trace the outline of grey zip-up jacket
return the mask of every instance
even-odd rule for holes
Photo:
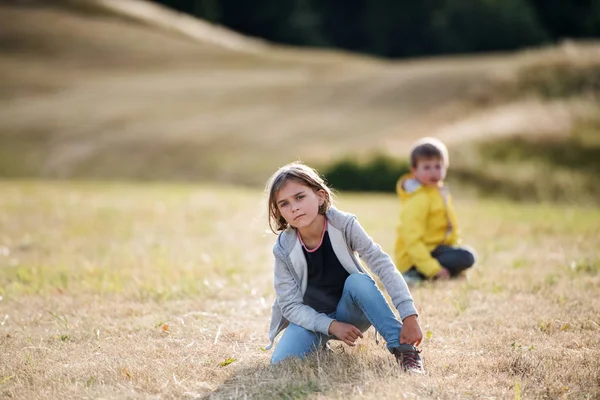
[[[307,283],[307,262],[295,229],[289,228],[279,235],[273,249],[275,259],[274,274],[274,282],[276,297],[272,310],[272,316],[269,332],[270,343],[265,349],[271,348],[277,335],[291,322],[311,331],[328,334],[330,324],[335,320],[302,303]],[[355,216],[331,207],[325,215],[328,221],[327,229],[334,252],[342,265],[350,273],[367,273],[355,255],[358,255],[380,279],[403,320],[408,316],[418,314],[405,281],[388,255],[372,239],[363,229]]]

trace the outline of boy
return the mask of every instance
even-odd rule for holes
[[[397,192],[402,203],[395,251],[396,265],[409,284],[414,284],[424,279],[448,279],[459,275],[474,264],[475,256],[469,249],[457,246],[460,242],[456,217],[448,189],[443,182],[449,163],[447,149],[441,141],[431,138],[420,139],[413,147],[410,156],[411,173],[400,178],[397,184]]]

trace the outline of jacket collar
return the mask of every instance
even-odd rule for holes
[[[280,233],[280,234],[276,242],[275,249],[281,256],[286,257],[290,255],[299,242],[296,230],[291,227]],[[328,229],[331,239],[331,232],[336,229],[339,231],[344,231],[348,223],[352,221],[355,217],[351,214],[341,211],[332,205],[326,213],[326,215],[328,222]]]
[[[353,254],[346,241],[344,231],[333,224],[330,221],[327,226],[327,230],[333,250],[341,265],[346,269],[349,274],[360,272],[357,262]],[[300,282],[302,293],[305,293],[307,285],[307,263],[306,258],[302,249],[303,247],[294,229],[293,235],[289,235],[294,239],[284,239],[291,241],[290,248],[289,257],[296,276]],[[329,222],[329,212],[327,216]]]

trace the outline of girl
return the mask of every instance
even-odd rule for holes
[[[339,339],[351,347],[372,324],[386,341],[388,349],[406,371],[423,372],[422,362],[417,348],[423,337],[417,318],[417,312],[406,284],[390,258],[366,233],[353,215],[345,213],[332,206],[332,193],[315,170],[299,162],[282,166],[270,179],[267,188],[268,194],[269,224],[274,233],[281,232],[274,245],[275,267],[274,281],[276,294],[269,334],[269,350],[280,331],[286,329],[272,356],[271,363],[275,364],[289,357],[302,357],[322,347],[331,339]],[[356,252],[383,283],[402,319],[398,320],[379,289],[357,259]]]

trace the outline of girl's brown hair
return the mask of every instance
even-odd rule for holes
[[[319,214],[325,215],[326,212],[332,204],[333,195],[331,190],[320,176],[316,170],[298,161],[286,165],[280,168],[272,175],[267,184],[266,191],[268,194],[268,218],[269,226],[274,233],[287,229],[288,225],[287,221],[283,218],[277,206],[276,199],[277,193],[291,180],[295,181],[312,189],[316,192],[320,190],[324,191],[324,202],[319,208]]]

